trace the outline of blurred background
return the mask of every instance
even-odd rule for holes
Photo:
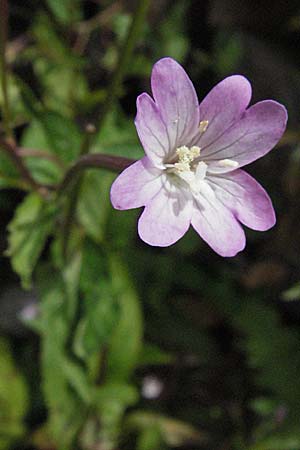
[[[275,149],[246,169],[268,190],[278,216],[275,228],[264,233],[247,230],[247,248],[233,259],[221,259],[191,229],[178,244],[166,249],[149,247],[137,238],[136,222],[140,211],[113,211],[109,199],[109,189],[115,175],[103,170],[86,171],[77,194],[76,212],[68,231],[74,252],[81,251],[82,262],[76,307],[66,332],[59,320],[64,305],[53,270],[56,251],[55,225],[48,234],[22,223],[20,208],[28,190],[4,152],[0,153],[0,245],[1,249],[0,332],[0,450],[53,450],[58,449],[127,450],[300,450],[300,105],[300,6],[297,0],[261,0],[149,1],[132,38],[132,49],[118,82],[113,86],[114,77],[137,10],[144,3],[127,0],[10,0],[6,54],[10,108],[14,134],[27,166],[38,183],[51,187],[60,181],[65,171],[81,152],[83,138],[95,126],[91,151],[136,158],[143,154],[133,125],[136,97],[143,91],[151,92],[149,82],[152,65],[161,57],[171,56],[183,65],[193,82],[200,101],[218,81],[231,74],[243,74],[252,82],[254,102],[270,98],[283,103],[289,111],[288,130]],[[91,400],[87,383],[97,386],[97,404]],[[35,205],[27,201],[27,215],[35,220]],[[119,290],[126,293],[129,303],[120,304]],[[39,241],[38,250],[28,248],[32,239]],[[16,229],[22,234],[21,242],[13,237]],[[60,270],[68,280],[74,272]]]

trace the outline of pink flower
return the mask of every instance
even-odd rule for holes
[[[138,232],[141,239],[152,246],[169,246],[181,238],[191,226],[221,256],[233,256],[245,248],[245,236],[241,223],[252,229],[262,231],[269,229],[276,223],[275,215],[270,198],[263,188],[249,175],[240,168],[268,153],[280,139],[286,127],[287,113],[283,105],[271,100],[265,100],[246,109],[251,99],[251,86],[247,79],[238,75],[228,77],[215,86],[199,105],[196,93],[192,83],[183,68],[171,58],[163,58],[154,65],[151,80],[153,99],[145,92],[137,98],[137,114],[135,123],[140,140],[147,155],[123,171],[114,182],[111,189],[111,201],[115,209],[129,209],[145,206],[138,223]]]

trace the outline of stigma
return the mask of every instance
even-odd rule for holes
[[[199,160],[200,155],[201,151],[200,147],[196,146],[189,147],[185,146],[182,146],[176,149],[176,155],[178,159],[176,163],[170,164],[165,164],[166,169],[168,172],[176,175],[188,185],[193,195],[196,197],[201,193],[199,192],[205,193],[205,195],[213,196],[214,194],[212,190],[208,185],[205,180],[207,170],[208,166],[205,162]]]

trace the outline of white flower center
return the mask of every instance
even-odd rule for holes
[[[208,166],[205,162],[199,160],[201,149],[199,146],[188,147],[184,145],[176,149],[177,162],[165,164],[166,171],[176,175],[187,183],[194,196],[197,196],[201,193],[209,197],[214,197],[215,195],[213,190],[207,182],[206,177]],[[230,168],[234,168],[238,167],[238,163],[236,161],[229,159],[223,159],[213,163],[221,167]],[[200,122],[199,126],[199,130],[201,134],[205,132],[208,126],[209,122],[205,120]]]
[[[182,146],[176,149],[176,154],[178,158],[178,162],[171,164],[165,164],[166,169],[169,173],[173,173],[186,182],[189,186],[191,190],[194,195],[198,195],[200,191],[206,190],[208,189],[212,191],[208,184],[204,181],[208,165],[202,161],[194,163],[194,160],[200,156],[201,149],[197,146],[193,146],[190,148],[186,146]]]

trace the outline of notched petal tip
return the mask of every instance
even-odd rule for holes
[[[273,148],[281,138],[285,131],[287,124],[288,118],[288,114],[287,110],[284,105],[274,100],[264,100],[257,103],[250,108],[256,108],[256,109],[260,108],[260,118],[263,124],[266,119],[272,126],[272,129],[275,143],[274,141]],[[269,130],[270,128],[269,134],[271,131],[269,124]]]
[[[168,135],[165,124],[162,119],[160,112],[152,97],[146,93],[143,93],[138,96],[136,103],[137,103],[137,113],[135,119],[135,125],[138,135],[146,154],[157,167],[163,168],[163,161],[170,151]]]
[[[147,203],[144,210],[139,219],[138,226],[138,233],[141,239],[149,245],[160,247],[166,247],[171,245],[178,241],[188,230],[190,226],[192,211],[192,202],[190,196],[186,197],[179,191],[173,187],[169,190],[164,186],[152,200]]]
[[[281,122],[282,131],[282,135],[287,125],[288,119],[288,112],[285,106],[282,104],[274,100],[265,100],[265,101],[270,103],[271,104],[275,110],[277,110],[278,117],[277,119],[280,124]]]
[[[240,247],[239,249],[233,249],[229,251],[227,251],[223,253],[217,251],[217,252],[220,256],[229,258],[230,257],[234,257],[238,255],[240,253],[245,250],[246,244],[246,238],[243,243]]]
[[[111,186],[110,193],[110,200],[112,205],[114,209],[119,210],[124,210],[128,209],[126,208],[122,205],[120,194],[119,184],[118,177],[113,183]]]
[[[139,94],[136,100],[136,105],[137,111],[136,115],[135,120],[136,121],[137,116],[141,107],[143,107],[143,102],[149,102],[147,101],[153,102],[153,100],[151,96],[148,93],[144,92],[140,94]]]

